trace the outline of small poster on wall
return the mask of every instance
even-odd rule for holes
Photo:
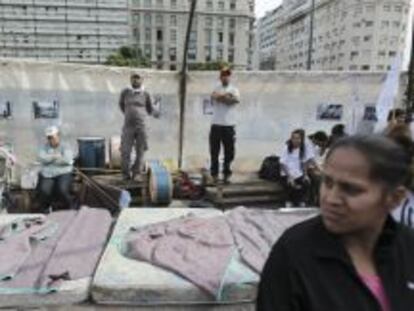
[[[331,120],[338,121],[342,119],[343,111],[343,105],[339,104],[331,103],[321,103],[317,108],[317,119],[320,120]]]
[[[9,101],[3,101],[5,102],[0,102],[0,119],[4,120],[11,119],[12,115],[11,102]]]
[[[369,104],[364,107],[364,109],[363,120],[368,121],[378,121],[375,104]]]
[[[203,103],[202,101],[203,109],[203,114],[206,115],[213,115],[213,107],[210,96],[205,98],[203,98]]]
[[[33,101],[33,106],[34,118],[37,119],[55,119],[59,117],[59,101],[55,100],[51,102],[43,101]]]

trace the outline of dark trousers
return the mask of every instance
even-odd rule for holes
[[[307,200],[307,196],[309,188],[309,183],[303,176],[294,180],[294,185],[290,185],[288,182],[286,177],[283,178],[282,181],[285,186],[287,191],[288,201],[292,202],[292,203],[294,207],[299,207],[300,203],[305,202],[305,204]]]
[[[218,176],[219,170],[219,157],[221,145],[223,145],[224,151],[224,162],[223,173],[225,177],[229,177],[232,173],[231,168],[231,162],[233,161],[235,154],[235,131],[234,126],[230,126],[212,125],[211,128],[209,137],[211,165],[210,172],[212,176]]]
[[[72,208],[72,199],[70,193],[70,188],[72,181],[72,173],[60,175],[52,178],[47,178],[40,175],[39,183],[38,187],[39,195],[40,211],[44,212],[48,209],[52,202],[57,201],[62,204],[62,209],[68,209]]]

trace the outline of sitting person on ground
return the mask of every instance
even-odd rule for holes
[[[70,193],[70,187],[72,182],[73,160],[73,154],[69,147],[63,144],[61,141],[59,130],[56,126],[50,126],[45,130],[45,134],[47,141],[40,149],[38,156],[41,166],[38,189],[39,190],[40,210],[43,212],[48,212],[51,202],[59,202],[64,210],[72,208],[72,199]]]
[[[345,130],[345,125],[343,124],[337,124],[332,127],[330,136],[328,140],[328,147],[332,146],[337,140],[343,137],[347,136],[347,134]]]
[[[318,131],[313,134],[308,136],[312,144],[314,156],[315,156],[315,161],[318,166],[321,166],[323,163],[325,154],[327,149],[329,137],[328,136],[324,131]]]
[[[306,197],[309,187],[309,180],[306,173],[308,165],[309,166],[315,165],[313,152],[305,142],[305,133],[303,129],[298,129],[291,132],[291,137],[287,142],[280,159],[282,179],[287,189],[287,196],[288,198],[286,206],[292,205],[297,207],[306,205]]]
[[[324,174],[320,191],[321,203],[321,215],[296,225],[286,231],[275,244],[262,271],[257,300],[257,311],[320,311],[324,310],[347,311],[405,311],[412,310],[414,305],[414,231],[396,222],[389,214],[405,196],[405,182],[409,174],[409,159],[400,146],[383,136],[354,136],[344,138],[336,142],[328,152],[324,165]]]
[[[313,134],[308,136],[312,145],[314,157],[314,164],[309,164],[307,172],[311,181],[310,190],[310,195],[309,200],[311,204],[315,206],[319,206],[319,190],[321,178],[322,171],[322,167],[327,150],[328,140],[328,135],[323,131],[318,131]]]
[[[398,144],[405,150],[411,161],[410,167],[412,174],[414,171],[413,161],[414,151],[414,144],[411,136],[411,132],[409,127],[406,123],[397,122],[392,125],[388,126],[384,134]],[[414,228],[414,194],[412,190],[414,187],[412,178],[408,178],[406,182],[406,186],[408,190],[406,198],[402,201],[400,205],[394,210],[392,214],[396,220],[410,227]]]

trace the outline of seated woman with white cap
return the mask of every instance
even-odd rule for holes
[[[73,154],[69,147],[62,144],[60,139],[59,130],[56,126],[51,126],[45,129],[45,135],[47,138],[47,142],[39,149],[38,159],[42,165],[40,173],[40,178],[38,187],[41,211],[46,212],[51,204],[52,200],[55,200],[63,203],[63,208],[68,209],[72,207],[72,200],[70,194],[70,186],[72,181],[73,159]]]

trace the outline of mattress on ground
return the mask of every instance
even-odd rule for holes
[[[190,213],[202,217],[212,217],[224,214],[216,209],[171,209],[143,208],[141,209],[127,209],[121,213],[107,247],[98,266],[92,285],[92,296],[95,301],[102,304],[124,304],[145,306],[158,305],[231,304],[240,303],[239,309],[245,303],[254,301],[256,294],[259,275],[243,264],[238,254],[233,257],[223,281],[221,296],[219,301],[214,301],[210,296],[190,282],[173,273],[144,262],[126,258],[121,253],[122,242],[130,227],[136,227],[143,226],[176,218]],[[282,212],[270,211],[281,216],[281,231],[293,224],[306,218],[312,210],[296,212],[292,211]],[[247,308],[251,308],[253,304],[247,304]],[[282,215],[291,215],[286,218]]]
[[[78,303],[84,301],[88,298],[90,285],[91,285],[92,277],[89,277],[71,281],[64,281],[60,286],[58,291],[46,294],[39,294],[34,292],[29,289],[13,289],[1,287],[1,282],[0,285],[0,308],[14,307],[18,307],[19,310],[29,307],[34,307],[52,305],[66,305]],[[4,225],[23,218],[44,218],[45,216],[41,214],[5,214],[0,216],[0,225]]]

